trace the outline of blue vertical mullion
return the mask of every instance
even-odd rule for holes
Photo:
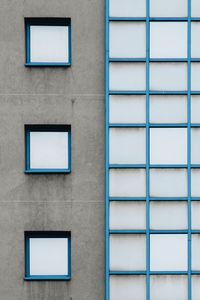
[[[109,264],[109,0],[105,0],[105,140],[106,138],[105,145],[105,300],[109,300],[110,289]]]
[[[146,0],[146,300],[150,300],[150,181],[149,174],[150,160],[149,139],[150,130],[149,125],[149,75],[150,53],[150,0]]]
[[[188,40],[187,53],[188,77],[187,79],[188,83],[188,88],[187,115],[187,132],[188,136],[187,138],[188,144],[187,142],[188,162],[188,181],[187,179],[188,187],[188,300],[192,300],[192,294],[191,273],[191,0],[188,0],[188,32],[187,30],[188,37],[187,35]]]

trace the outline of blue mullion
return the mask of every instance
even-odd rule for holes
[[[149,230],[150,234],[187,234],[188,232],[187,228],[186,230]],[[113,235],[116,234],[146,234],[146,230],[127,230],[123,229],[125,230],[110,230],[109,233]],[[198,231],[194,233],[196,233],[196,234],[200,232],[200,231]]]
[[[110,16],[109,21],[138,21],[136,22],[140,21],[145,22],[146,20],[146,18],[144,17],[111,17]]]
[[[118,62],[116,63],[120,62],[118,63],[123,62],[137,62],[135,63],[140,62],[146,62],[146,58],[111,58],[110,57],[109,62]]]
[[[109,201],[146,201],[146,197],[111,197],[110,196]]]
[[[110,275],[117,275],[121,276],[122,275],[128,276],[129,275],[144,275],[147,273],[144,271],[110,271]],[[187,271],[150,271],[150,275],[187,275]],[[200,274],[200,272],[196,271],[192,272],[192,273],[196,274]]]
[[[195,127],[193,128],[197,127],[200,127],[200,123],[194,123],[189,126],[191,127]]]
[[[126,123],[110,123],[109,126],[111,128],[139,128],[137,127],[141,128],[145,128],[146,126],[146,122],[145,124],[141,123],[128,123],[130,124]]]
[[[109,274],[112,275],[146,275],[146,271],[110,271]]]
[[[189,199],[186,197],[150,197],[150,201],[186,201]]]
[[[136,91],[130,91],[126,90],[122,91],[124,90],[120,91],[111,91],[113,90],[109,91],[109,95],[146,95],[146,91],[138,91],[134,90]]]
[[[109,167],[111,169],[137,169],[146,168],[146,165],[144,164],[110,164]]]
[[[188,94],[187,91],[155,91],[151,90],[149,93],[151,94],[149,95],[186,95]]]
[[[187,128],[187,123],[150,123],[150,125],[148,125],[152,128]]]

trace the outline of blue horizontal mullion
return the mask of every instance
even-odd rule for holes
[[[148,125],[152,128],[187,128],[187,123],[150,123],[150,125]]]
[[[146,22],[146,18],[144,17],[111,17],[110,16],[109,21],[137,21]]]
[[[146,124],[144,123],[128,123],[130,124],[126,123],[110,123],[109,126],[111,128],[121,128],[119,127],[125,128],[134,127],[132,128],[137,127],[142,127],[142,128],[146,127]]]
[[[156,91],[158,90],[154,91],[152,90],[148,93],[151,95],[188,95],[187,91]]]
[[[186,201],[189,199],[186,197],[150,197],[150,201]]]
[[[146,271],[110,271],[109,274],[112,275],[146,275]]]
[[[150,234],[161,234],[165,235],[170,234],[187,234],[188,232],[188,230],[170,230],[172,229],[168,230],[153,230],[151,229],[149,230]],[[110,230],[110,232],[109,233],[113,235],[116,234],[146,234],[146,230],[142,230],[142,229],[140,230]],[[199,234],[200,232],[200,231],[195,231],[197,232],[193,232]]]
[[[167,169],[165,168],[170,169],[168,168],[179,169],[186,168],[189,166],[186,164],[177,165],[179,164],[176,165],[176,164],[169,165],[165,164],[167,165],[161,164],[163,165],[156,164],[158,165],[153,164],[149,166],[151,167],[149,168],[160,169]]]
[[[118,63],[123,62],[137,62],[135,63],[140,62],[146,62],[146,59],[144,58],[111,58],[110,57],[109,62],[120,62]]]
[[[150,275],[186,275],[188,274],[187,271],[150,271]],[[129,275],[146,275],[146,271],[110,271],[109,274],[112,275],[126,275],[124,276]],[[196,271],[191,272],[194,274],[200,274],[200,272]]]
[[[146,91],[137,91],[135,90],[136,91],[132,90],[134,91],[129,90],[131,91],[126,90],[122,91],[114,91],[110,90],[109,93],[109,95],[146,95]]]
[[[146,165],[144,164],[110,164],[109,167],[111,169],[137,169],[146,168]]]
[[[110,196],[109,201],[146,201],[146,197],[111,197]]]

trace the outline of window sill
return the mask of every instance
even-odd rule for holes
[[[71,173],[71,169],[27,169],[23,172],[26,174],[67,174]]]
[[[34,63],[28,62],[30,63],[25,63],[25,67],[70,67],[71,65],[70,61],[69,63]]]
[[[52,276],[54,275],[50,276],[51,275],[47,276],[25,276],[24,279],[26,281],[67,281],[71,280],[71,276]]]

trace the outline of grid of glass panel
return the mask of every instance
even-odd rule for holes
[[[106,195],[106,300],[200,300],[200,294],[200,130],[200,46],[199,42],[200,30],[200,0],[106,0]]]

